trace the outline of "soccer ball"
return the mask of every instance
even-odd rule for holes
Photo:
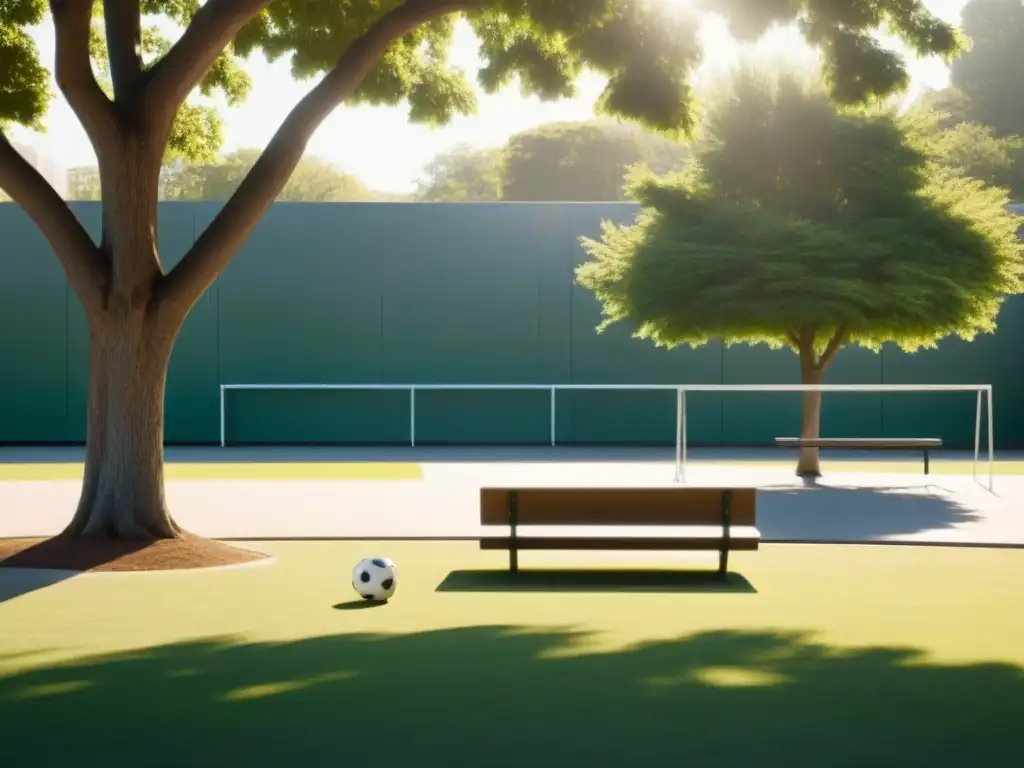
[[[391,598],[394,594],[397,586],[397,569],[395,565],[390,559],[376,557],[361,560],[353,570],[352,581],[353,587],[360,596],[366,600],[384,602]]]

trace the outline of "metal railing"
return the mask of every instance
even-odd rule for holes
[[[994,448],[992,386],[988,384],[827,384],[815,385],[793,384],[688,384],[684,385],[518,384],[338,384],[304,383],[298,384],[220,384],[220,427],[221,445],[226,446],[226,394],[230,391],[314,391],[323,390],[356,391],[408,391],[410,415],[409,438],[411,447],[416,445],[416,391],[550,391],[550,445],[556,445],[557,391],[673,391],[677,398],[676,449],[676,482],[685,482],[687,459],[687,409],[686,394],[694,392],[803,392],[807,391],[861,393],[932,392],[977,392],[973,470],[976,478],[979,459],[983,400],[987,401],[987,421],[989,490],[993,490],[994,464]]]

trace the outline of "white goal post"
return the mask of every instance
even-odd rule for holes
[[[290,390],[397,391],[408,392],[410,413],[409,444],[416,446],[416,391],[549,391],[550,445],[556,445],[556,394],[560,391],[672,391],[676,393],[676,439],[675,482],[685,482],[687,459],[687,392],[801,392],[808,391],[862,393],[935,392],[976,392],[976,407],[973,472],[976,478],[980,451],[983,399],[987,402],[988,489],[993,490],[994,464],[994,448],[992,386],[988,384],[838,384],[831,385],[777,384],[753,384],[743,385],[721,384],[649,385],[519,384],[346,384],[300,383],[296,384],[220,384],[220,446],[226,446],[226,394],[231,391],[286,391]]]
[[[992,491],[994,483],[994,445],[992,388],[991,384],[934,384],[930,385],[878,384],[863,384],[807,385],[803,384],[785,385],[780,384],[724,385],[685,385],[677,387],[676,482],[684,482],[687,462],[686,417],[686,392],[803,392],[807,391],[863,393],[932,392],[975,392],[977,396],[974,441],[973,475],[977,477],[980,446],[983,399],[987,402],[988,489]]]

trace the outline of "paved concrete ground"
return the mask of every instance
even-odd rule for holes
[[[197,447],[169,446],[165,453],[167,462],[197,462],[214,463],[237,462],[329,462],[333,461],[392,462],[410,461],[430,464],[495,463],[671,463],[676,452],[672,447],[589,446],[560,446],[556,447],[544,446],[445,447],[433,446],[261,446]],[[787,466],[796,459],[793,451],[760,447],[744,448],[690,447],[688,453],[690,460],[706,463],[725,463],[743,461],[776,463]],[[79,446],[0,446],[0,463],[82,462],[85,448]],[[826,464],[834,460],[882,463],[901,461],[920,467],[920,451],[834,451],[821,453]],[[943,450],[931,452],[933,461],[966,460],[972,455],[967,451]],[[1024,451],[997,451],[997,460],[1024,462]]]
[[[172,460],[334,460],[393,461],[407,458],[423,461],[423,481],[183,481],[168,483],[168,498],[178,522],[199,535],[221,538],[357,537],[361,538],[472,537],[478,533],[478,489],[483,485],[670,485],[673,481],[672,450],[572,449],[542,455],[535,449],[372,450],[348,449],[266,451],[179,449],[168,453]],[[994,493],[987,489],[987,477],[975,479],[969,475],[867,474],[845,471],[831,474],[812,487],[792,475],[792,464],[749,466],[714,462],[725,455],[696,452],[687,480],[692,485],[756,486],[759,490],[759,525],[766,541],[892,541],[1024,545],[1024,475],[996,475]],[[0,482],[0,536],[43,536],[57,533],[68,521],[79,491],[78,482],[21,482]],[[52,461],[75,461],[78,449],[40,453]],[[40,460],[34,451],[20,451],[18,460]],[[778,453],[763,453],[764,459],[777,458]],[[7,451],[0,460],[16,460]]]

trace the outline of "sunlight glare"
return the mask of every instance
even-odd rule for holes
[[[677,686],[695,684],[720,688],[756,688],[776,686],[790,682],[788,678],[780,673],[762,669],[733,667],[710,667],[698,669],[687,669],[676,675],[649,677],[644,681],[648,687],[648,692],[662,691]]]
[[[311,677],[306,679],[274,682],[250,685],[233,689],[222,695],[221,700],[227,702],[240,702],[266,698],[291,693],[317,685],[346,680],[356,677],[358,672],[345,670]]]
[[[70,680],[72,681],[56,682],[33,685],[22,690],[13,698],[20,699],[34,699],[60,696],[75,693],[94,686],[91,681],[83,680]]]
[[[692,6],[692,0],[654,0],[657,2],[673,10],[676,8],[680,9],[684,6]]]

